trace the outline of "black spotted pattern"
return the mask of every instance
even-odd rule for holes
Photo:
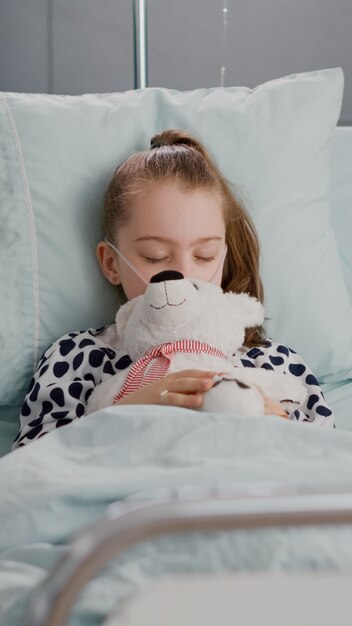
[[[31,379],[21,412],[20,419],[20,430],[15,439],[14,446],[23,446],[29,441],[41,437],[54,429],[68,424],[84,415],[87,402],[95,386],[107,378],[128,367],[132,362],[129,355],[108,345],[99,337],[106,327],[101,329],[69,333],[50,346],[40,359],[36,373]]]
[[[326,404],[324,395],[317,379],[300,357],[295,351],[288,347],[271,340],[266,340],[261,346],[252,348],[238,356],[235,352],[232,361],[235,366],[241,367],[260,367],[264,369],[281,372],[299,378],[307,390],[307,398],[303,405],[299,408],[295,408],[289,415],[289,419],[304,422],[314,422],[321,425],[334,427],[332,410]]]
[[[53,369],[54,376],[57,378],[62,378],[68,371],[70,366],[68,362],[69,361],[59,361],[54,364]]]
[[[27,443],[84,416],[86,404],[95,386],[129,366],[133,362],[128,354],[105,343],[102,337],[105,327],[99,329],[69,333],[50,346],[40,359],[37,370],[30,382],[20,415],[20,429],[16,437],[13,447],[21,447]],[[303,405],[289,414],[289,419],[305,422],[314,422],[321,425],[334,426],[332,412],[326,404],[322,391],[316,378],[296,352],[289,348],[270,339],[265,341],[263,345],[240,351],[236,345],[232,362],[236,367],[261,368],[280,372],[299,378],[307,389],[307,399]]]

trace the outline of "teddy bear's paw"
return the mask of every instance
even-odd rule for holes
[[[299,404],[303,403],[307,396],[307,390],[301,381],[293,376],[277,372],[259,368],[236,368],[236,377],[243,382],[250,385],[255,384],[259,386],[265,396],[276,402],[280,402],[283,400],[291,401]]]
[[[265,389],[266,396],[281,403],[285,402],[291,406],[303,404],[307,397],[307,390],[303,383],[298,379],[292,376],[284,374],[273,372],[276,376],[270,381],[270,385],[266,391]],[[272,372],[266,372],[270,374]]]
[[[299,409],[300,408],[300,404],[301,403],[290,400],[281,400],[280,403],[281,408],[288,413],[290,413],[294,411],[295,409]]]
[[[235,416],[260,416],[264,414],[264,397],[254,385],[249,385],[236,378],[225,377],[220,381],[206,393],[204,395],[204,400],[201,409],[203,411],[227,413]]]

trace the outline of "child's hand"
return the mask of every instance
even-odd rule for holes
[[[265,415],[279,415],[279,417],[284,417],[287,419],[288,415],[287,414],[283,409],[281,405],[277,402],[275,402],[269,398],[267,398],[263,393],[264,401],[264,411]]]
[[[185,370],[169,374],[163,378],[155,382],[149,384],[121,399],[117,404],[159,404],[189,408],[199,408],[203,402],[203,394],[213,386],[213,378],[219,372],[211,371],[204,371],[194,369],[190,370]]]
[[[264,399],[264,413],[266,414],[273,415],[277,415],[281,417],[288,418],[288,415],[283,409],[279,403],[273,401],[265,396],[261,389],[257,384],[256,386],[257,388],[262,395]]]
[[[265,414],[276,415],[287,419],[288,418],[288,414],[283,410],[280,404],[275,402],[264,396],[265,410]]]

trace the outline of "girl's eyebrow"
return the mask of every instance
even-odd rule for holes
[[[140,237],[134,240],[135,242],[144,241],[148,241],[152,240],[165,243],[174,243],[173,240],[166,238],[154,236],[143,236],[145,237]],[[213,240],[221,240],[224,238],[220,236],[213,236],[211,237],[206,237],[200,238],[194,241],[193,244],[202,243]]]

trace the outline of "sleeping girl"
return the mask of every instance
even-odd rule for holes
[[[164,270],[176,270],[186,276],[216,283],[225,291],[246,292],[263,302],[264,294],[259,272],[259,243],[255,228],[244,207],[239,202],[202,144],[186,132],[170,129],[153,137],[149,149],[135,153],[117,167],[105,195],[104,218],[105,239],[97,245],[97,257],[104,276],[130,299],[143,293],[152,275]],[[12,448],[23,446],[53,430],[84,416],[88,399],[94,388],[132,363],[117,333],[115,323],[101,328],[69,333],[56,341],[43,354],[30,384],[20,415],[20,428]],[[239,367],[254,367],[275,370],[300,379],[307,388],[307,400],[287,415],[289,420],[334,427],[332,411],[326,404],[322,391],[315,377],[303,360],[294,350],[265,336],[264,330],[261,326],[247,329],[243,345],[233,353],[232,364]],[[184,370],[167,375],[136,390],[121,399],[121,404],[161,404],[195,409],[202,405],[204,396],[214,383],[215,371]],[[282,406],[265,397],[265,414],[284,416]]]

